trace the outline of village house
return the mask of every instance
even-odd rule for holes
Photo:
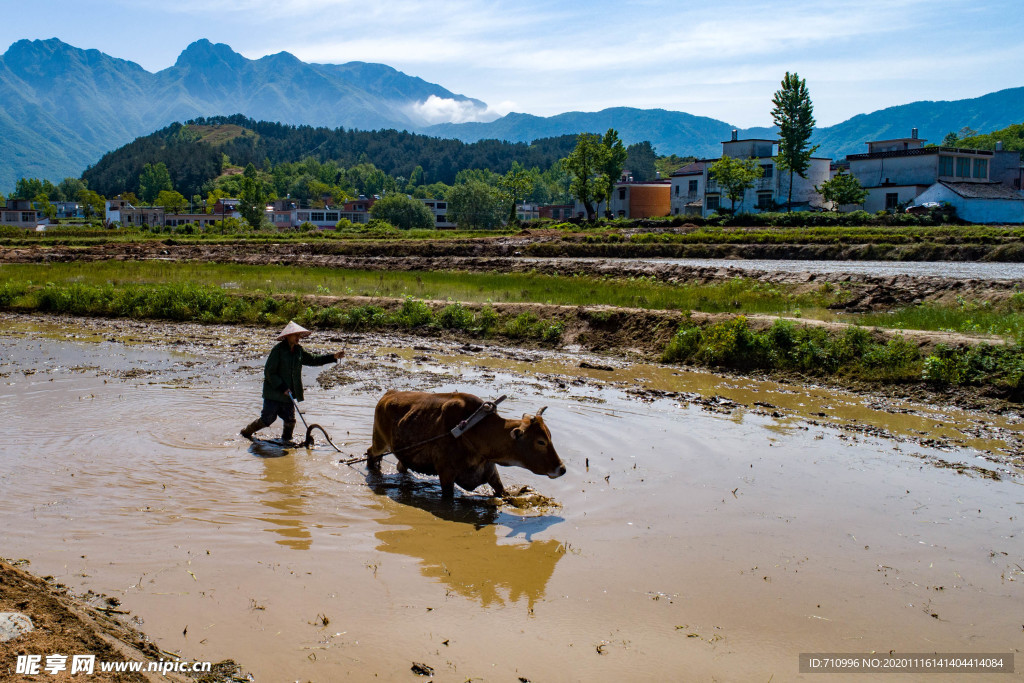
[[[1024,196],[1018,191],[999,183],[982,183],[952,182],[940,180],[916,197],[914,201],[917,206],[933,203],[947,203],[955,208],[959,218],[970,223],[1015,223],[1024,223]]]
[[[1004,151],[1000,142],[994,150],[985,150],[930,146],[925,146],[926,140],[918,137],[918,130],[913,128],[910,137],[868,142],[868,153],[846,156],[850,174],[857,179],[868,193],[862,208],[872,213],[880,210],[895,211],[907,206],[947,202],[957,208],[958,216],[966,221],[984,223],[1009,222],[1024,222],[1024,195],[1020,194],[1021,180],[1020,153]]]
[[[516,220],[523,222],[539,219],[541,217],[540,212],[540,206],[536,204],[526,203],[521,203],[516,205]]]
[[[455,223],[448,220],[447,216],[448,208],[448,202],[432,198],[420,199],[434,215],[435,223],[435,228],[442,228],[446,229],[455,227]]]
[[[39,224],[49,222],[42,213],[33,208],[33,204],[30,200],[12,199],[8,199],[3,209],[0,224],[26,228],[36,228]]]
[[[733,130],[731,140],[723,142],[723,157],[742,159],[756,159],[763,173],[736,203],[736,211],[754,213],[784,209],[789,199],[789,173],[776,168],[774,149],[778,142],[770,139],[738,139],[738,131]],[[732,202],[710,172],[710,168],[719,159],[701,159],[684,166],[671,174],[670,210],[672,215],[691,215],[708,216],[724,208],[731,208]],[[792,210],[824,209],[821,194],[815,189],[830,178],[831,159],[812,157],[805,177],[793,174]]]
[[[107,224],[116,224],[123,227],[156,226],[178,226],[193,224],[208,226],[228,218],[241,218],[238,208],[239,199],[226,198],[218,199],[211,212],[168,214],[163,206],[136,207],[119,197],[105,202],[105,220]]]
[[[635,181],[629,170],[624,170],[618,182],[614,184],[609,206],[599,202],[595,207],[599,214],[607,210],[613,217],[638,219],[664,216],[669,215],[671,208],[670,196],[671,184],[669,180]],[[577,200],[573,208],[577,217],[585,217],[585,206]],[[543,215],[538,210],[538,218]]]
[[[670,194],[671,190],[671,181],[658,179],[650,181],[634,181],[632,176],[625,172],[622,179],[613,188],[609,209],[614,217],[638,219],[666,216],[671,212]]]
[[[575,207],[571,204],[558,204],[556,205],[547,205],[538,207],[538,218],[545,218],[560,221],[566,221],[572,218],[575,214]]]

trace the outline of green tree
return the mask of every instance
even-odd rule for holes
[[[208,214],[212,214],[215,206],[219,199],[226,198],[230,196],[220,188],[215,188],[208,193],[206,199],[205,212]]]
[[[501,177],[488,169],[474,168],[466,168],[457,172],[455,176],[455,185],[462,184],[472,181],[482,182],[493,187],[497,185]]]
[[[825,201],[833,203],[833,210],[838,212],[840,205],[862,204],[868,196],[868,191],[864,190],[857,178],[847,173],[838,173],[835,177],[823,183],[820,188],[816,186],[815,190],[820,193]]]
[[[87,189],[86,183],[79,178],[67,177],[57,185],[57,200],[71,202],[76,201],[81,190]]]
[[[957,133],[951,131],[944,136],[941,145],[943,147],[956,147],[959,140]]]
[[[447,197],[448,205],[448,217],[462,229],[493,229],[501,225],[502,209],[494,189],[485,183],[475,180],[453,186],[449,191]]]
[[[144,165],[143,170],[139,177],[140,194],[142,201],[151,206],[162,190],[173,190],[171,179],[167,167],[162,161],[155,165],[148,163]]]
[[[512,167],[498,182],[498,196],[503,205],[508,206],[508,217],[507,222],[512,223],[516,218],[516,204],[519,199],[525,199],[533,190],[534,181],[530,174],[517,162],[513,162]]]
[[[244,220],[254,229],[259,229],[265,223],[266,199],[263,184],[254,165],[250,162],[246,167],[243,176],[241,191],[239,195],[239,201],[238,210]]]
[[[94,216],[105,217],[105,198],[90,189],[81,189],[76,197],[77,201],[82,204],[85,217],[90,218]]]
[[[597,178],[599,173],[603,155],[603,149],[601,137],[591,133],[581,133],[577,138],[577,145],[564,161],[564,166],[571,179],[570,186],[570,194],[581,203],[586,211],[588,220],[593,222],[595,215],[594,202],[600,200],[602,191]]]
[[[56,217],[57,209],[49,200],[48,195],[44,192],[40,192],[33,200],[38,209],[51,220]]]
[[[610,212],[610,204],[615,184],[620,181],[627,156],[627,152],[616,130],[609,128],[602,139],[598,165],[599,176],[597,182],[597,186],[599,190],[598,203],[603,199],[605,203],[605,210]]]
[[[375,202],[370,211],[373,218],[383,220],[398,228],[407,230],[412,228],[431,229],[435,224],[434,214],[426,206],[423,202],[399,193],[392,193]]]
[[[655,179],[657,172],[656,162],[657,156],[653,147],[648,140],[630,145],[626,149],[627,154],[625,165],[636,181],[643,182]]]
[[[799,78],[798,74],[786,72],[780,88],[773,96],[774,107],[772,111],[773,122],[779,127],[779,152],[776,162],[781,169],[789,171],[789,183],[787,205],[787,210],[792,210],[793,177],[794,173],[805,179],[811,157],[818,146],[808,147],[809,142],[815,123],[813,115],[813,107],[805,81]]]
[[[755,182],[763,175],[763,169],[756,159],[740,159],[728,156],[724,156],[711,165],[709,175],[721,187],[725,194],[731,201],[731,209],[734,214],[736,201],[742,199],[747,189],[753,187]]]
[[[49,181],[42,181],[36,178],[28,178],[22,177],[16,181],[15,191],[11,196],[12,199],[30,200],[35,201],[40,194],[45,195],[49,200],[49,193],[44,183],[52,185]]]
[[[156,198],[154,205],[163,207],[169,213],[181,213],[188,202],[184,196],[178,192],[173,190],[162,190]]]
[[[411,173],[406,187],[408,192],[412,192],[416,188],[424,184],[425,184],[425,175],[423,167],[417,164]]]

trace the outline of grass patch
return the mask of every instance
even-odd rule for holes
[[[322,305],[294,295],[258,296],[230,293],[219,287],[186,283],[152,284],[129,283],[125,284],[48,283],[42,286],[8,282],[0,283],[0,310],[35,311],[86,316],[123,317],[213,323],[242,323],[278,326],[292,319],[308,327],[352,330],[397,329],[406,331],[439,330],[456,330],[480,337],[502,334],[515,339],[526,339],[552,344],[560,342],[565,328],[562,321],[543,319],[532,313],[503,317],[489,304],[475,311],[455,302],[436,311],[424,301],[408,296],[393,310],[377,305],[348,306]]]
[[[925,304],[883,312],[863,314],[846,318],[858,324],[898,329],[912,329],[955,332],[967,334],[988,334],[1006,337],[1024,343],[1024,293],[1016,293],[999,305],[988,301],[968,301],[958,296],[956,305]]]
[[[241,294],[263,295],[277,293],[429,299],[438,301],[540,303],[580,306],[599,305],[665,310],[783,314],[800,308],[804,315],[825,314],[825,307],[843,294],[830,289],[799,295],[792,294],[792,287],[743,278],[705,285],[660,283],[653,278],[605,279],[586,276],[559,276],[524,273],[476,273],[421,271],[369,271],[185,262],[107,262],[3,265],[0,274],[10,282],[40,282],[126,285],[131,284],[190,283],[220,287]],[[410,324],[415,325],[416,312],[406,311]]]

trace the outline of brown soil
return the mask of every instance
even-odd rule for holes
[[[146,662],[177,659],[173,654],[163,652],[142,633],[114,617],[128,613],[116,608],[118,601],[95,595],[77,597],[62,586],[35,576],[5,560],[0,560],[0,611],[23,613],[31,619],[35,630],[0,645],[0,681],[37,680],[36,676],[23,678],[15,672],[18,655],[42,655],[44,665],[48,654],[66,655],[69,669],[72,655],[95,655],[97,664],[89,680],[127,682],[170,681],[180,683],[193,682],[210,683],[246,680],[233,662],[223,662],[213,665],[214,672],[192,678],[169,672],[165,675],[154,673],[121,673],[101,672],[98,663],[127,661]],[[54,675],[42,674],[47,680],[58,681],[81,680],[81,675],[71,676],[67,670]]]

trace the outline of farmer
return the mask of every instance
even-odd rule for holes
[[[343,351],[316,356],[303,349],[298,343],[301,338],[307,337],[312,333],[291,320],[276,339],[280,342],[273,347],[266,362],[262,394],[264,401],[260,417],[241,430],[241,435],[250,440],[255,432],[272,424],[279,415],[283,421],[282,441],[292,441],[295,424],[295,405],[292,400],[303,401],[303,391],[301,376],[302,365],[318,366],[337,361],[344,355]]]

